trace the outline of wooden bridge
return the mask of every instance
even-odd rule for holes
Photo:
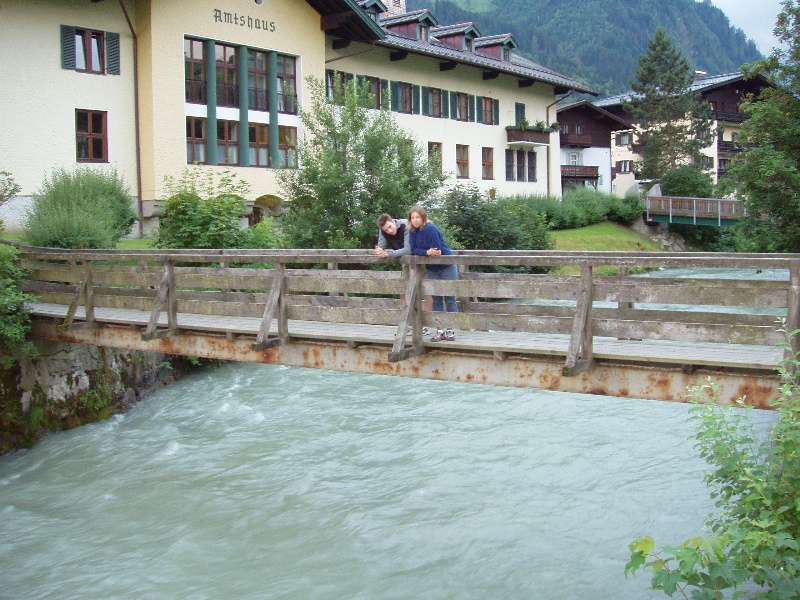
[[[777,395],[778,377],[776,369],[783,355],[780,319],[791,332],[800,326],[800,255],[522,251],[461,251],[450,257],[405,257],[398,262],[375,258],[368,250],[69,251],[20,247],[21,266],[29,273],[26,288],[39,299],[30,305],[34,318],[33,338],[223,359],[644,398],[685,401],[687,386],[705,382],[710,374],[726,398],[746,397],[748,403],[764,408]],[[422,299],[431,294],[457,296],[460,313],[424,312]],[[461,273],[458,281],[426,280],[425,263],[458,263]],[[641,277],[641,271],[684,267],[706,269],[702,278]],[[433,342],[422,333],[424,327],[455,327],[456,341]],[[711,276],[714,268],[736,268],[747,274],[735,280]],[[778,281],[758,279],[758,270],[785,269],[786,277]],[[558,274],[519,272],[560,267]]]
[[[647,196],[646,201],[646,208],[643,216],[647,224],[662,222],[667,223],[717,226],[721,227],[733,225],[746,215],[744,204],[737,200],[704,198]]]

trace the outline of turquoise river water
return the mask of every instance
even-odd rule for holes
[[[152,395],[126,415],[47,437],[33,449],[0,457],[0,599],[228,599],[644,599],[665,597],[648,589],[649,577],[624,578],[630,540],[645,533],[668,545],[699,533],[712,505],[702,479],[705,464],[694,448],[686,404],[570,394],[248,364],[231,364],[183,380]],[[770,412],[756,412],[755,418],[766,425],[775,417]]]

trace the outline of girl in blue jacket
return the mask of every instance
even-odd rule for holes
[[[407,222],[410,227],[410,245],[412,254],[422,256],[430,256],[453,255],[452,251],[444,239],[439,229],[432,223],[428,221],[427,213],[423,207],[416,205],[409,209]],[[428,278],[432,280],[458,280],[457,264],[430,264],[426,266]],[[439,296],[433,295],[433,311],[457,312],[457,304],[454,296]],[[430,341],[454,340],[454,334],[451,328],[443,332],[440,328]]]

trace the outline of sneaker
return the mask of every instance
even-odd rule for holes
[[[445,340],[448,341],[454,341],[455,339],[455,335],[453,329],[452,329],[447,328],[445,332]]]
[[[437,342],[442,341],[446,339],[444,330],[440,328],[437,328],[436,334],[431,337],[430,340],[432,342]]]

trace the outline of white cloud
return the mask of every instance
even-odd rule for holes
[[[781,0],[711,0],[713,4],[722,10],[729,17],[730,24],[743,30],[746,36],[755,42],[762,54],[768,55],[777,44],[773,31],[777,17],[781,10]]]

